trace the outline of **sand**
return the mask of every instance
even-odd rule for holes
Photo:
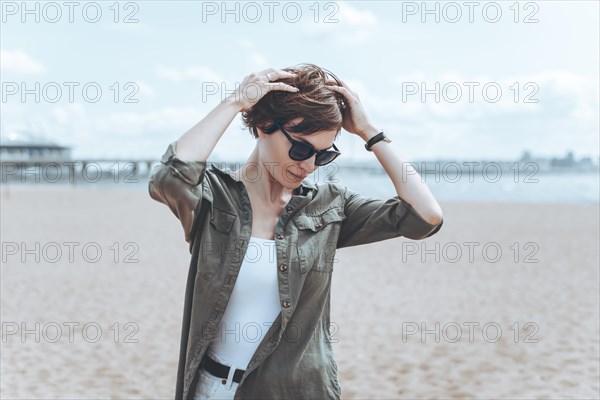
[[[441,203],[446,224],[438,234],[422,242],[401,238],[337,251],[332,292],[332,331],[343,399],[488,398],[599,398],[600,331],[599,322],[599,210],[597,205],[457,203]],[[0,192],[2,251],[1,284],[1,399],[173,398],[179,345],[183,298],[189,255],[179,223],[167,207],[151,199],[143,190],[11,186],[8,198],[5,188]],[[469,258],[469,242],[473,242],[473,259]]]

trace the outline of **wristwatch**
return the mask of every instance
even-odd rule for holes
[[[385,134],[382,130],[381,132],[376,135],[370,139],[369,139],[365,145],[366,150],[371,151],[372,151],[371,147],[375,144],[382,140],[388,143],[392,142],[391,141]]]

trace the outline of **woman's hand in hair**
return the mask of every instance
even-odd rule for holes
[[[296,93],[299,89],[290,85],[280,82],[276,80],[293,78],[297,75],[280,69],[270,68],[259,72],[253,73],[245,77],[243,81],[234,93],[228,96],[228,100],[232,101],[239,107],[241,111],[246,111],[256,104],[264,95],[273,90],[287,91]]]
[[[360,101],[358,94],[352,91],[344,81],[340,80],[342,84],[341,86],[330,77],[326,82],[328,88],[334,90],[343,95],[347,108],[346,112],[343,118],[342,128],[348,132],[362,137],[366,137],[368,133],[374,130],[374,126],[365,111]]]

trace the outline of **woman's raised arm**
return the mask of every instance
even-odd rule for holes
[[[271,82],[283,78],[288,78],[295,75],[283,70],[270,68],[264,71],[253,73],[245,77],[243,82],[234,92],[218,105],[198,123],[177,140],[177,153],[180,159],[194,161],[206,161],[214,149],[217,143],[238,112],[246,110],[253,106],[267,93],[272,90],[297,91],[295,87],[279,82]]]

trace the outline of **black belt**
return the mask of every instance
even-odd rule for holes
[[[226,379],[229,375],[230,367],[222,364],[215,360],[214,360],[205,353],[200,366],[206,370],[213,375],[222,378]],[[234,373],[233,380],[234,382],[239,383],[245,371],[246,370],[237,369]]]

